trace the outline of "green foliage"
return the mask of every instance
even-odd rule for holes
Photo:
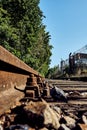
[[[53,79],[58,78],[59,75],[61,75],[61,70],[60,72],[59,66],[54,66],[54,67],[49,69],[47,74],[46,75],[47,78]]]
[[[49,66],[50,62],[51,51],[52,47],[49,43],[50,37],[49,32],[47,32],[45,31],[46,27],[42,24],[42,20],[44,17],[42,11],[40,10],[39,3],[41,1],[37,0],[1,0],[0,3],[0,45],[4,46],[7,49],[18,57],[30,66],[35,69],[38,70],[41,74],[45,75],[48,71]]]
[[[17,29],[11,26],[10,21],[10,19],[8,15],[7,11],[1,8],[0,9],[0,45],[4,46],[4,47],[14,54],[15,54],[16,50],[15,51],[16,46],[19,42],[19,39],[18,41],[19,37],[17,33]],[[18,52],[16,53],[19,58],[20,56],[20,52],[18,55]]]

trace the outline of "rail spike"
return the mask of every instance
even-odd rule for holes
[[[35,98],[39,98],[40,96],[39,85],[38,87],[36,76],[35,78],[34,74],[30,74],[29,77],[28,79],[27,77],[27,80],[26,85],[24,90],[22,90],[18,88],[15,86],[14,88],[19,91],[24,93],[25,94],[25,98],[30,98],[34,99]]]

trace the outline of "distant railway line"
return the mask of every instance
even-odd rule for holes
[[[78,81],[74,81],[60,80],[49,80],[48,82],[52,84],[54,86],[56,86],[62,89],[63,90],[65,91],[63,92],[70,93],[71,93],[68,98],[68,103],[75,104],[87,104],[87,82]],[[60,102],[59,103],[60,105]]]

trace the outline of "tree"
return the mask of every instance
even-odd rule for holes
[[[52,78],[53,79],[58,78],[61,74],[61,72],[59,66],[55,66],[49,69],[47,74],[46,77],[48,78]]]
[[[0,38],[1,42],[0,44],[3,46],[18,57],[26,63],[33,68],[37,70],[41,73],[45,75],[47,72],[49,67],[50,61],[51,51],[52,47],[49,43],[50,37],[49,32],[46,32],[45,30],[46,28],[47,27],[42,24],[42,19],[45,17],[40,9],[39,4],[40,1],[38,0],[1,0],[0,3],[0,7],[2,11],[0,13],[0,17],[1,19],[0,24],[1,22],[0,31]]]

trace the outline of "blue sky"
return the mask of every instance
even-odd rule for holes
[[[61,59],[65,60],[66,59],[67,59],[70,52],[74,52],[81,48],[87,44],[87,0],[41,0],[40,4],[40,8],[45,16],[47,17],[43,19],[44,26],[45,24],[46,26],[46,31],[48,31],[50,33],[51,37],[50,44],[54,47],[52,50],[51,62],[50,67],[54,67],[56,65],[60,64]]]

